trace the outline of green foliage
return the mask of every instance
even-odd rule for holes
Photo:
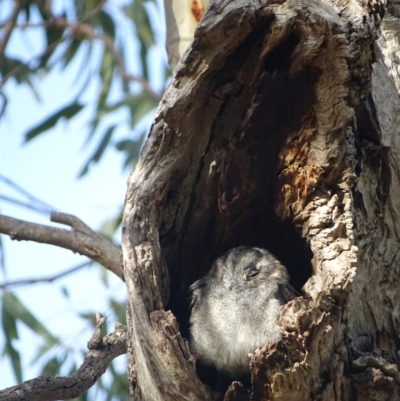
[[[0,109],[0,118],[7,113],[8,84],[10,80],[19,85],[27,85],[38,100],[40,96],[40,81],[46,78],[46,74],[57,69],[66,72],[73,64],[81,66],[70,96],[48,116],[38,116],[38,121],[26,130],[24,136],[25,144],[44,137],[62,120],[73,120],[78,114],[91,113],[86,134],[86,145],[95,145],[93,151],[80,170],[79,176],[87,174],[95,163],[99,163],[110,147],[121,153],[124,168],[135,166],[148,129],[148,118],[155,110],[162,95],[163,88],[154,87],[155,75],[164,80],[164,85],[170,75],[169,67],[164,63],[150,64],[151,53],[157,43],[154,27],[158,25],[154,19],[160,3],[153,0],[128,0],[109,3],[99,0],[68,0],[57,3],[62,9],[52,10],[47,8],[54,3],[43,0],[28,0],[22,2],[13,32],[28,37],[31,31],[41,29],[43,40],[38,53],[28,52],[31,47],[27,46],[27,54],[11,56],[9,45],[0,57],[0,98],[5,100]],[[4,291],[1,295],[1,331],[4,338],[3,356],[10,359],[15,378],[19,382],[24,380],[19,346],[19,326],[24,325],[41,340],[35,352],[31,362],[40,367],[39,375],[49,376],[68,375],[74,372],[80,364],[86,351],[67,348],[62,340],[54,336],[29,308],[22,303],[15,293]],[[113,364],[95,388],[75,400],[83,401],[94,399],[129,401],[125,371]],[[106,333],[112,331],[115,321],[125,324],[125,305],[110,297],[107,311],[102,311],[107,317]],[[111,239],[121,224],[123,213],[119,213],[104,224],[101,231]],[[88,310],[80,314],[81,319],[93,328],[95,311]],[[102,281],[105,287],[109,286],[108,273],[101,267]],[[5,274],[3,249],[0,237],[0,267]],[[61,290],[65,297],[70,297],[70,289],[64,285]],[[127,117],[123,124],[119,119],[121,112]],[[97,88],[94,95],[89,92]]]
[[[93,154],[86,163],[79,175],[80,176],[81,176],[85,175],[88,171],[91,163],[95,163],[99,161],[109,144],[112,137],[112,135],[116,127],[116,125],[112,125],[104,132],[103,137],[98,145],[98,146]]]
[[[2,299],[1,312],[2,329],[5,339],[5,343],[2,354],[10,359],[16,380],[21,383],[24,379],[21,364],[21,355],[14,343],[19,339],[18,324],[23,324],[42,340],[43,344],[38,350],[32,361],[33,364],[41,366],[39,376],[50,376],[69,375],[76,371],[77,367],[76,361],[82,362],[87,350],[72,350],[64,346],[61,340],[52,335],[46,328],[22,302],[13,293],[5,292]],[[109,368],[107,381],[102,378],[96,389],[90,390],[94,393],[102,393],[102,399],[113,400],[129,400],[126,375],[126,371],[117,370],[113,363]],[[103,335],[112,331],[114,322],[120,322],[126,325],[125,310],[124,305],[110,298],[106,310],[107,318],[106,325],[103,329]],[[95,314],[92,310],[78,315],[94,330],[95,324]],[[75,399],[80,401],[92,399],[97,399],[97,396],[92,398],[86,393]],[[68,365],[70,369],[64,371]],[[77,353],[78,357],[73,356]]]
[[[149,78],[149,72],[147,62],[147,55],[148,51],[155,43],[154,35],[153,32],[145,5],[146,1],[147,2],[151,0],[136,0],[132,5],[124,7],[125,14],[132,20],[136,28],[137,35],[140,45],[140,58],[142,69],[142,73],[146,80]]]
[[[31,77],[34,72],[35,71],[26,64],[20,60],[12,57],[4,56],[2,63],[0,63],[0,72],[3,79],[13,75],[18,84],[25,83],[29,83],[31,86]]]
[[[98,146],[80,170],[80,176],[87,174],[93,164],[98,163],[109,147],[115,145],[116,149],[124,153],[124,167],[133,166],[138,157],[145,133],[141,127],[133,138],[131,132],[126,139],[121,140],[121,124],[116,126],[116,117],[121,110],[128,113],[129,123],[125,130],[132,129],[135,133],[144,116],[154,111],[163,92],[152,87],[152,77],[149,54],[156,44],[154,13],[159,4],[153,0],[131,0],[116,2],[122,8],[118,9],[104,1],[92,0],[84,1],[70,0],[63,3],[63,9],[57,10],[57,14],[48,8],[49,3],[41,0],[23,2],[18,20],[24,27],[23,35],[29,36],[29,28],[42,23],[44,36],[43,46],[39,54],[28,54],[22,58],[12,57],[6,53],[0,56],[0,96],[7,100],[6,90],[8,80],[13,79],[19,84],[28,84],[35,96],[39,96],[38,76],[42,77],[58,66],[66,70],[75,62],[80,62],[82,66],[77,77],[77,82],[85,77],[83,86],[75,94],[73,100],[66,99],[64,104],[61,108],[46,116],[25,132],[24,137],[26,142],[39,137],[50,130],[62,119],[72,119],[87,107],[93,110],[86,143],[97,140]],[[83,99],[94,81],[99,90],[90,105]],[[161,77],[164,70],[170,71],[166,64],[160,64],[158,73]],[[132,59],[132,43],[136,43],[137,52]],[[5,101],[0,116],[5,114],[7,101]],[[101,54],[97,51],[93,51],[95,45],[101,48]],[[18,32],[17,24],[13,29]]]
[[[46,120],[40,123],[36,126],[30,129],[24,134],[25,142],[27,142],[33,139],[44,132],[54,127],[60,119],[64,118],[66,119],[70,119],[81,111],[84,106],[81,104],[74,102],[62,108],[50,116],[46,118]]]
[[[15,317],[12,312],[12,308],[8,305],[6,305],[10,303],[10,298],[7,293],[5,293],[2,300],[2,325],[5,338],[5,345],[2,354],[9,356],[11,361],[13,370],[17,381],[21,383],[22,379],[21,358],[19,352],[14,346],[14,340],[18,340],[18,335],[17,322]]]
[[[5,271],[4,248],[1,236],[0,237],[0,270],[4,273]]]
[[[8,355],[11,360],[15,376],[18,381],[22,381],[21,358],[19,353],[14,345],[14,341],[18,339],[18,330],[17,323],[20,322],[24,324],[33,332],[42,337],[45,342],[51,347],[58,343],[58,339],[49,332],[44,325],[39,322],[35,317],[22,303],[13,293],[5,292],[2,299],[2,321],[3,329],[6,341],[3,351],[3,355]]]

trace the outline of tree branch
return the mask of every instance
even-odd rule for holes
[[[94,234],[99,235],[95,232],[87,225],[81,220],[75,216],[73,215],[62,213],[57,212],[53,211],[50,218],[51,221],[72,227],[75,230],[90,235]]]
[[[13,29],[15,25],[18,15],[22,5],[22,1],[20,0],[16,0],[14,8],[11,15],[9,19],[5,25],[5,30],[4,34],[3,39],[0,43],[0,63],[2,63],[4,58],[5,50]]]
[[[12,240],[28,240],[58,246],[86,256],[92,260],[99,263],[122,279],[121,262],[121,250],[108,239],[102,235],[92,230],[78,218],[74,216],[66,214],[53,212],[51,217],[52,221],[57,222],[71,226],[74,229],[70,231],[63,229],[24,221],[5,216],[0,214],[0,233],[9,235]]]
[[[0,283],[0,289],[8,289],[11,287],[16,287],[38,283],[50,283],[60,278],[73,273],[87,266],[92,262],[86,261],[78,265],[72,267],[54,275],[49,276],[45,277],[23,279],[19,280],[7,281]]]
[[[20,401],[24,400],[37,401],[65,400],[77,397],[89,389],[106,370],[112,360],[126,352],[127,331],[126,327],[117,323],[114,331],[103,338],[99,335],[101,328],[104,323],[104,319],[100,314],[96,314],[96,330],[88,344],[89,351],[86,355],[83,363],[77,371],[70,376],[62,377],[41,377],[29,380],[19,385],[5,389],[0,392],[0,401]]]

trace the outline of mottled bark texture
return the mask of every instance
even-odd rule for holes
[[[397,4],[391,4],[382,25],[383,2],[362,0],[312,1],[224,0],[211,2],[196,31],[194,41],[175,70],[174,78],[161,103],[139,163],[130,177],[124,216],[123,254],[124,272],[129,294],[130,364],[132,400],[210,400],[214,395],[198,378],[185,340],[187,325],[184,303],[187,286],[206,273],[214,259],[229,248],[240,245],[261,246],[269,249],[288,267],[293,283],[303,293],[281,310],[282,340],[254,352],[250,362],[252,385],[247,394],[239,384],[232,384],[226,395],[226,400],[277,401],[399,399],[400,374],[398,370],[399,322],[400,135],[400,114],[398,62],[398,35]]]

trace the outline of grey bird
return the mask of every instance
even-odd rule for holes
[[[249,375],[249,354],[262,346],[278,341],[280,337],[279,317],[281,306],[298,295],[290,285],[287,270],[271,253],[264,249],[242,246],[229,251],[215,261],[207,275],[191,285],[190,348],[200,362],[206,365],[214,365],[217,370],[228,377],[237,378]]]

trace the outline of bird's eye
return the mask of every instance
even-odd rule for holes
[[[257,270],[250,270],[250,271],[247,276],[248,278],[252,278],[258,275],[259,273],[259,271]]]

